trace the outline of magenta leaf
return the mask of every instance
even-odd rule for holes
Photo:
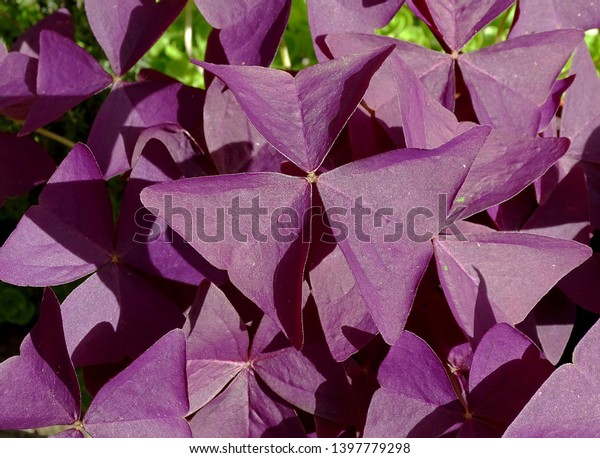
[[[586,45],[582,43],[577,49],[574,56],[570,73],[575,76],[575,80],[566,98],[562,116],[561,135],[567,137],[571,140],[571,148],[568,155],[576,159],[588,161],[598,164],[600,161],[598,129],[600,128],[600,82],[592,59]]]
[[[16,52],[11,52],[0,58],[0,109],[2,114],[17,119],[25,119],[35,98],[35,92],[38,64],[38,60]]]
[[[151,47],[159,38],[180,13],[186,4],[186,0],[162,0],[158,2],[151,0],[85,0],[85,10],[92,30],[96,38],[103,49],[113,69],[118,76],[124,75]]]
[[[218,63],[227,63],[233,65],[252,65],[269,66],[273,60],[289,18],[292,0],[240,0],[224,4],[219,0],[195,0],[195,3],[202,14],[209,23],[218,30],[218,39],[226,58],[226,62],[214,62]]]
[[[256,378],[247,371],[243,371],[215,398],[193,416],[189,423],[194,437],[205,437],[209,438],[220,437],[244,438],[271,437],[305,437],[304,429],[294,410],[276,396]]]
[[[83,420],[85,428],[93,437],[191,437],[190,427],[184,417],[187,413],[189,407],[186,389],[186,350],[184,333],[180,330],[173,330],[164,336],[120,373],[106,384],[96,395]]]
[[[12,357],[0,364],[0,429],[23,429],[57,425],[69,425],[78,420],[80,413],[80,392],[74,368],[69,357],[64,338],[60,306],[52,290],[45,290],[38,322],[22,342],[19,356]]]
[[[319,316],[328,345],[333,356],[338,361],[343,361],[362,348],[379,332],[372,319],[349,265],[340,248],[336,245],[333,251],[329,254],[315,267],[310,270],[311,291],[318,309]]]
[[[349,386],[342,368],[328,353],[322,338],[311,333],[301,353],[293,348],[275,323],[265,315],[262,319],[250,348],[247,330],[229,301],[217,287],[205,285],[201,289],[197,300],[188,317],[188,381],[191,411],[199,410],[192,419],[191,423],[194,434],[204,437],[214,431],[212,423],[222,424],[223,420],[214,417],[223,415],[223,406],[238,406],[226,416],[228,434],[255,437],[281,434],[286,430],[292,435],[304,434],[291,405],[320,416],[335,420],[351,420],[352,404]]]
[[[63,311],[66,342],[73,360],[77,367],[119,361],[126,357],[135,358],[143,352],[161,336],[171,330],[182,326],[184,318],[174,302],[151,283],[122,264],[109,264],[90,277],[73,291],[63,303]]]
[[[249,119],[270,144],[306,172],[315,171],[320,165],[349,118],[355,110],[368,86],[369,80],[393,49],[388,47],[327,62],[303,69],[294,77],[283,71],[258,67],[230,66],[218,66],[204,62],[195,62],[224,81],[236,97]]]
[[[204,135],[210,155],[219,173],[257,172],[264,171],[276,172],[280,171],[282,162],[286,159],[278,151],[269,144],[250,122],[231,91],[226,89],[224,83],[215,78],[207,89],[204,110]]]

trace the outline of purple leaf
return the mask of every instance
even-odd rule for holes
[[[319,60],[323,60],[325,56],[321,40],[326,35],[345,32],[373,33],[375,28],[381,28],[388,24],[406,0],[308,0],[307,3],[309,23],[316,53]]]
[[[7,197],[13,197],[25,193],[35,186],[45,182],[55,170],[55,164],[43,148],[30,137],[18,137],[0,132],[0,208]]]
[[[566,364],[558,368],[539,389],[524,408],[505,433],[505,437],[600,437],[600,432],[597,427],[597,419],[600,415],[600,403],[598,397],[600,386],[600,368],[597,362],[597,349],[600,344],[600,324],[595,324],[579,343],[575,349],[573,356],[573,364]]]
[[[355,412],[349,384],[342,366],[335,361],[329,352],[325,340],[314,331],[319,326],[316,320],[305,320],[307,329],[305,337],[305,343],[302,351],[298,351],[285,341],[277,326],[267,317],[263,317],[252,344],[250,355],[253,368],[259,377],[279,396],[291,404],[316,416],[341,423],[348,424],[353,421]]]
[[[514,0],[463,0],[459,1],[437,0],[408,0],[408,4],[413,12],[441,37],[451,50],[460,51],[474,35],[512,4]]]
[[[457,320],[469,336],[478,338],[496,322],[507,322],[513,324],[521,322],[545,294],[564,276],[591,256],[591,249],[577,242],[534,235],[505,232],[484,234],[473,234],[466,236],[469,241],[461,241],[454,239],[434,241],[435,253],[441,282],[443,289]]]
[[[458,428],[464,419],[464,410],[459,401],[449,377],[438,357],[424,341],[410,332],[404,331],[390,351],[379,369],[378,378],[381,387],[375,394],[371,403],[364,432],[364,437],[432,437],[439,436]],[[422,383],[427,379],[427,384]]]
[[[369,80],[393,49],[389,47],[372,52],[359,54],[334,60],[303,69],[294,77],[283,71],[259,67],[221,66],[195,61],[199,65],[217,76],[227,84],[253,124],[271,145],[306,172],[315,171],[320,165],[349,118],[355,110],[368,86]]]
[[[106,88],[112,83],[112,79],[90,55],[73,41],[55,32],[47,31],[42,31],[40,35],[40,54],[37,77],[36,90],[36,97],[29,114],[21,131],[21,135],[27,134],[55,120],[82,101]],[[77,74],[77,79],[71,76]]]
[[[38,59],[40,52],[40,39],[42,31],[52,31],[57,33],[72,41],[75,39],[74,35],[72,19],[68,10],[64,8],[60,8],[55,12],[47,16],[38,22],[32,27],[18,38],[9,50],[20,53]]]
[[[317,185],[326,210],[335,208],[335,219],[349,228],[354,228],[354,218],[347,210],[359,211],[378,216],[364,219],[361,215],[362,227],[353,233],[338,231],[336,238],[356,279],[358,287],[377,326],[387,342],[395,342],[404,326],[419,283],[432,255],[431,240],[443,227],[440,198],[453,199],[489,132],[489,127],[476,127],[435,150],[398,150],[351,163],[319,176]],[[415,209],[423,209],[431,217],[414,219]],[[406,234],[399,233],[404,224],[408,225]],[[400,265],[396,259],[404,259]],[[365,242],[368,234],[370,243]]]
[[[249,355],[249,337],[245,326],[229,301],[215,286],[204,284],[188,317],[187,325],[190,329],[188,337],[188,381],[191,413],[200,408],[190,422],[195,437],[245,437],[304,436],[304,430],[294,410],[259,379],[260,370],[254,366],[255,356]],[[260,353],[263,347],[258,347],[256,353]],[[265,322],[272,325],[271,320]]]
[[[148,129],[141,134],[134,155],[135,165],[131,173],[121,204],[121,208],[116,231],[116,255],[126,265],[152,275],[196,286],[206,277],[219,284],[224,282],[226,274],[214,268],[207,262],[176,233],[143,206],[140,200],[140,193],[147,186],[181,178],[182,171],[201,171],[203,167],[197,146],[185,131],[175,126],[164,125]],[[173,157],[177,158],[179,164],[175,163]],[[135,156],[139,150],[139,158]]]
[[[22,342],[19,356],[12,357],[0,364],[0,429],[22,429],[71,424],[78,420],[80,412],[80,393],[75,371],[68,354],[64,338],[60,306],[56,297],[48,288],[44,293],[38,322]]]
[[[557,77],[574,49],[583,37],[583,32],[575,30],[560,30],[515,38],[459,57],[459,64],[472,98],[475,111],[480,122],[520,134],[532,136],[536,134],[541,120],[541,110],[553,88]]]
[[[459,380],[452,364],[450,374],[432,350],[423,340],[408,332],[404,332],[390,351],[379,369],[378,379],[382,388],[375,393],[369,412],[365,429],[365,437],[432,437],[447,436],[470,437],[499,437],[538,387],[546,380],[553,368],[531,341],[508,325],[500,324],[490,329],[482,339],[475,351],[469,369],[468,386],[461,390]]]
[[[435,100],[450,108],[454,107],[454,61],[449,55],[427,49],[417,45],[383,36],[345,33],[327,36],[325,40],[334,57],[372,50],[388,45],[396,46],[391,59],[386,60],[374,75],[364,97],[364,101],[386,128],[398,145],[403,144],[397,138],[396,132],[401,125],[400,115],[396,93],[391,88],[395,87],[395,77],[398,71],[394,67],[395,63],[399,58],[407,64]]]
[[[461,214],[462,219],[509,199],[524,189],[536,179],[543,175],[555,162],[565,154],[569,146],[568,140],[563,138],[548,138],[520,136],[494,129],[487,138],[486,142],[470,170],[452,206],[451,213],[462,207],[466,207]]]
[[[469,390],[468,401],[473,418],[492,418],[491,429],[499,432],[498,436],[504,432],[504,428],[508,426],[539,387],[553,371],[553,366],[527,337],[506,324],[498,324],[485,334],[475,351],[469,373]]]
[[[85,429],[94,437],[191,437],[190,427],[184,417],[187,413],[189,407],[186,389],[186,376],[185,363],[186,359],[185,338],[182,330],[173,330],[163,337],[120,373],[112,379],[97,393],[84,418]]]
[[[328,345],[333,356],[338,361],[343,361],[366,345],[378,332],[377,328],[371,317],[365,302],[357,285],[353,274],[340,248],[336,245],[333,251],[329,254],[315,267],[310,270],[311,292],[315,301]]]
[[[111,260],[112,244],[112,213],[106,187],[92,153],[85,145],[77,144],[50,179],[39,197],[39,206],[33,207],[26,212],[19,224],[0,250],[0,279],[11,284],[34,286],[47,286],[67,283],[93,272]]]
[[[249,339],[247,331],[239,316],[227,298],[218,288],[211,284],[204,284],[200,289],[195,303],[190,311],[186,324],[190,329],[187,339],[187,368],[190,404],[190,412],[194,412],[205,406],[209,402],[240,372],[244,370],[249,357]]]
[[[248,371],[243,371],[215,398],[202,409],[189,421],[194,437],[231,437],[235,438],[280,437],[305,437],[305,432],[295,412],[284,402],[279,399]]]
[[[465,218],[508,199],[515,195],[548,170],[567,150],[569,143],[566,139],[527,137],[495,129],[490,133],[482,149],[476,158],[453,204],[451,214],[462,208],[461,219]],[[435,148],[455,137],[459,133],[464,132],[472,123],[459,123],[454,114],[446,109],[435,100],[416,77],[409,67],[401,59],[394,57],[392,61],[395,70],[396,86],[398,90],[404,135],[408,147]]]
[[[92,30],[100,45],[103,49],[113,69],[118,76],[124,75],[152,46],[181,12],[186,4],[186,0],[162,0],[158,2],[151,0],[85,0],[85,10]]]
[[[98,112],[90,133],[88,142],[97,159],[105,178],[111,178],[130,169],[132,156],[140,133],[146,128],[167,123],[179,125],[195,137],[202,124],[202,107],[204,96],[202,91],[171,81],[147,81],[135,83],[119,83],[113,86],[112,91]]]
[[[514,37],[552,30],[575,28],[585,30],[592,29],[600,27],[600,4],[592,0],[571,0],[567,2],[559,0],[519,0],[518,5],[518,11],[509,36]]]
[[[223,49],[227,61],[214,63],[227,63],[233,65],[256,65],[268,67],[274,58],[289,17],[292,0],[240,0],[224,4],[219,0],[195,0],[197,7],[208,22],[219,31],[218,40]]]
[[[576,50],[571,67],[571,74],[575,76],[575,81],[568,92],[562,114],[561,135],[568,137],[571,141],[571,146],[568,155],[573,158],[600,164],[600,80],[596,72],[595,66],[586,45],[582,43]]]
[[[558,364],[564,352],[572,333],[576,316],[576,305],[563,293],[557,288],[553,288],[536,306],[525,321],[519,325],[520,329],[532,338],[538,341],[548,360],[553,364]]]
[[[227,270],[231,281],[266,313],[279,323],[294,344],[301,347],[302,337],[300,308],[302,275],[305,263],[307,247],[302,238],[306,230],[308,211],[311,205],[311,187],[305,179],[273,173],[249,173],[241,175],[225,175],[187,179],[156,185],[145,189],[141,194],[142,201],[146,207],[163,219],[209,262],[217,268]],[[271,218],[278,217],[277,209],[284,206],[291,208],[296,218],[284,213],[287,228]],[[248,209],[256,208],[255,217],[248,218]],[[225,226],[225,212],[228,222]]]
[[[25,119],[35,98],[37,72],[38,66],[38,60],[16,52],[12,52],[0,59],[0,111],[5,115],[17,119]]]
[[[172,300],[167,297],[147,281],[121,264],[110,264],[90,277],[73,291],[63,303],[64,326],[67,346],[74,362],[78,367],[119,361],[126,357],[135,358],[148,348],[159,338],[167,332],[183,325],[184,317]]]
[[[150,142],[154,142],[150,147],[155,151],[152,158],[157,161],[162,162],[161,167],[167,167],[166,163],[173,162],[179,172],[173,175],[170,179],[176,179],[184,176],[188,177],[203,176],[207,174],[210,166],[211,165],[198,144],[190,133],[177,124],[166,123],[154,126],[144,130],[139,136],[134,149],[132,157],[132,164],[135,168],[136,163]],[[168,178],[163,176],[162,179],[156,179],[157,182],[164,181]],[[163,144],[162,149],[158,144]],[[151,164],[146,164],[147,168]],[[140,172],[136,173],[139,177]]]
[[[285,158],[271,146],[250,122],[232,93],[221,80],[214,79],[207,90],[204,108],[204,134],[209,152],[218,171],[223,174],[243,172],[257,172],[262,171],[279,172]]]

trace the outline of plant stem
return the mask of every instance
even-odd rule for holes
[[[193,1],[188,1],[185,8],[185,15],[184,38],[184,44],[187,55],[191,60],[193,57],[193,20],[192,22],[193,14]]]
[[[498,44],[501,40],[504,29],[509,16],[513,8],[514,7],[509,7],[502,17],[500,22],[498,26],[497,33],[494,42]]]
[[[47,130],[43,128],[39,128],[34,131],[39,134],[64,145],[71,149],[77,144],[72,141],[64,137]]]
[[[281,44],[279,50],[282,61],[283,67],[286,69],[291,69],[292,67],[291,58],[290,60],[289,50],[286,43],[284,39],[282,38]]]

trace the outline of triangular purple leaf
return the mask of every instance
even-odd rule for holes
[[[173,330],[164,336],[120,373],[112,379],[97,393],[84,418],[84,427],[93,437],[191,437],[190,427],[184,417],[188,411],[185,364],[186,358],[185,338],[182,330]]]
[[[228,63],[232,65],[252,65],[269,66],[274,58],[289,17],[292,0],[241,0],[225,3],[219,0],[194,0],[197,6],[207,21],[217,29],[219,29],[218,39],[228,62],[215,62],[219,63]]]
[[[186,4],[186,0],[163,0],[158,2],[151,0],[85,0],[85,8],[90,26],[96,38],[103,49],[113,69],[118,76],[125,74],[153,45],[180,13]]]
[[[340,230],[336,237],[354,275],[358,286],[374,320],[386,341],[392,343],[397,339],[404,326],[419,283],[432,255],[431,239],[444,227],[442,199],[452,200],[464,180],[471,165],[489,133],[489,127],[476,127],[435,150],[398,150],[351,163],[319,176],[317,186],[326,210],[335,212],[335,219],[346,226],[346,233]],[[356,221],[352,212],[364,211],[373,216]],[[358,232],[354,223],[363,225]],[[416,218],[416,214],[429,217]],[[400,265],[396,259],[404,259]],[[356,210],[360,206],[365,208]]]
[[[294,77],[283,71],[259,67],[229,66],[219,66],[203,62],[194,61],[224,81],[236,97],[249,119],[270,144],[306,172],[315,171],[320,165],[349,118],[355,110],[368,86],[370,79],[393,49],[389,47],[330,61],[303,69]]]
[[[39,321],[21,344],[20,355],[12,357],[0,364],[0,429],[22,429],[71,424],[78,420],[80,412],[80,393],[75,371],[65,344],[60,306],[56,297],[52,291],[48,289],[44,292]]]
[[[39,206],[33,207],[26,212],[19,224],[0,250],[0,280],[13,284],[33,286],[47,286],[67,283],[93,272],[111,260],[112,244],[112,213],[106,187],[92,153],[85,145],[77,144],[50,179],[39,197]]]
[[[21,135],[27,134],[55,120],[82,101],[106,88],[112,83],[112,79],[90,55],[73,41],[55,32],[43,31],[40,35],[40,56],[37,75],[36,92],[37,97],[21,131]],[[71,76],[77,74],[77,79]]]

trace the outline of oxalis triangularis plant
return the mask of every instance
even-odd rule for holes
[[[7,48],[0,45],[0,114],[23,124],[19,134],[0,133],[0,203],[42,184],[37,205],[28,209],[0,248],[0,282],[44,289],[38,320],[16,354],[0,363],[0,430],[32,429],[58,425],[59,437],[477,437],[600,436],[600,369],[599,357],[600,269],[590,246],[594,231],[600,229],[600,82],[583,31],[600,27],[600,3],[588,1],[519,0],[508,40],[469,53],[462,50],[480,29],[514,5],[510,0],[473,1],[409,0],[406,4],[431,30],[441,45],[441,52],[373,33],[388,23],[404,4],[403,0],[306,0],[306,7],[318,63],[295,72],[270,68],[288,22],[292,0],[194,1],[212,27],[204,61],[193,61],[205,71],[207,90],[186,86],[154,70],[141,70],[133,82],[124,77],[187,5],[185,0],[85,0],[88,22],[112,69],[112,75],[74,41],[70,14],[64,8],[46,17]],[[73,145],[44,128],[89,97],[109,87],[87,138]],[[31,133],[35,132],[63,141],[71,150],[57,166]],[[120,176],[126,186],[121,199],[111,199],[105,181]],[[61,304],[50,287],[76,283]],[[82,405],[82,385],[92,400]],[[568,77],[560,74],[572,55]]]

